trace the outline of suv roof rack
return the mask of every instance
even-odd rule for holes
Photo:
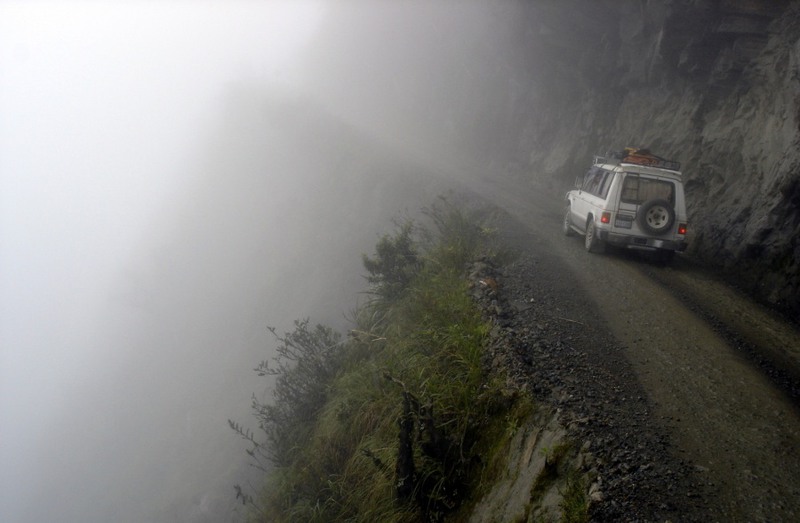
[[[605,156],[595,155],[593,163],[598,164],[602,163],[615,165],[624,164],[638,165],[663,169],[674,171],[680,171],[680,162],[665,159],[653,154],[647,149],[639,149],[627,147],[623,151],[613,152],[608,152]]]

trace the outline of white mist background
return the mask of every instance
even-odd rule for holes
[[[246,464],[245,444],[226,426],[229,417],[255,429],[249,410],[251,393],[267,399],[269,385],[251,370],[275,348],[266,326],[290,331],[293,320],[307,317],[342,330],[364,287],[361,253],[370,253],[380,234],[391,231],[393,219],[431,203],[437,195],[464,182],[469,170],[454,165],[478,165],[494,147],[514,137],[497,131],[515,110],[491,98],[514,87],[503,74],[526,56],[510,52],[517,4],[484,2],[300,1],[0,1],[0,521],[15,522],[215,522],[236,519],[233,484],[260,480]]]
[[[4,521],[213,521],[229,493],[242,463],[231,457],[244,455],[233,434],[222,440],[226,419],[243,411],[225,412],[237,395],[246,410],[250,393],[260,386],[249,374],[256,351],[270,343],[264,332],[268,318],[254,317],[247,303],[233,316],[236,300],[225,287],[235,251],[215,261],[193,257],[221,255],[227,246],[179,245],[182,240],[199,242],[185,223],[205,214],[237,209],[236,203],[199,212],[194,208],[214,200],[201,189],[213,161],[217,127],[229,116],[231,91],[240,83],[290,89],[292,61],[314,32],[323,10],[318,2],[0,2],[0,519]],[[240,319],[240,324],[209,325],[209,319],[227,314]],[[208,235],[212,240],[237,235],[235,220],[229,219],[233,231]],[[203,343],[225,328],[226,335],[213,348]],[[281,184],[281,173],[275,171],[273,184]],[[227,307],[227,312],[214,314],[214,307]],[[262,223],[263,229],[288,226]],[[222,223],[206,216],[207,224]],[[236,355],[246,345],[250,353]]]

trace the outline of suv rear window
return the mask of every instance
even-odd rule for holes
[[[634,174],[627,174],[622,186],[621,201],[626,203],[639,205],[647,201],[655,199],[663,199],[674,205],[675,192],[674,183],[668,181],[644,177]]]

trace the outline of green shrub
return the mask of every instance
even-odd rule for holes
[[[368,273],[367,279],[371,286],[373,292],[386,300],[393,300],[399,297],[412,281],[420,267],[420,263],[415,245],[412,238],[413,224],[405,221],[393,235],[384,235],[376,245],[376,252],[374,257],[362,255],[363,264]]]
[[[512,405],[483,372],[481,357],[489,329],[469,295],[463,271],[467,262],[488,253],[488,228],[475,221],[481,213],[465,211],[443,199],[425,212],[434,229],[421,229],[408,221],[378,242],[374,257],[363,256],[373,299],[350,315],[355,325],[346,341],[326,327],[310,328],[307,320],[296,323],[294,332],[276,338],[280,344],[274,368],[263,362],[255,371],[277,377],[273,404],[252,403],[266,440],[262,442],[232,423],[274,467],[263,493],[249,498],[256,520],[284,521],[322,521],[375,522],[439,521],[455,511],[481,481],[485,465],[480,454],[497,443],[486,441],[487,435],[505,434]]]

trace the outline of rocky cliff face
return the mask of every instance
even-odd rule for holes
[[[593,155],[626,146],[645,147],[683,163],[692,233],[690,253],[717,267],[768,302],[798,316],[800,309],[800,54],[800,3],[750,0],[726,0],[610,2],[564,2],[530,6],[517,23],[516,70],[521,72],[512,81],[531,86],[513,105],[527,115],[515,128],[517,165],[528,173],[545,173],[563,183],[584,171]]]
[[[627,146],[644,147],[683,163],[690,211],[691,254],[719,268],[765,300],[800,317],[800,9],[800,0],[558,0],[513,2],[345,2],[332,9],[308,59],[308,78],[312,93],[346,119],[394,141],[439,156],[486,166],[493,176],[511,171],[528,177],[551,177],[555,194],[586,170],[593,155]]]

